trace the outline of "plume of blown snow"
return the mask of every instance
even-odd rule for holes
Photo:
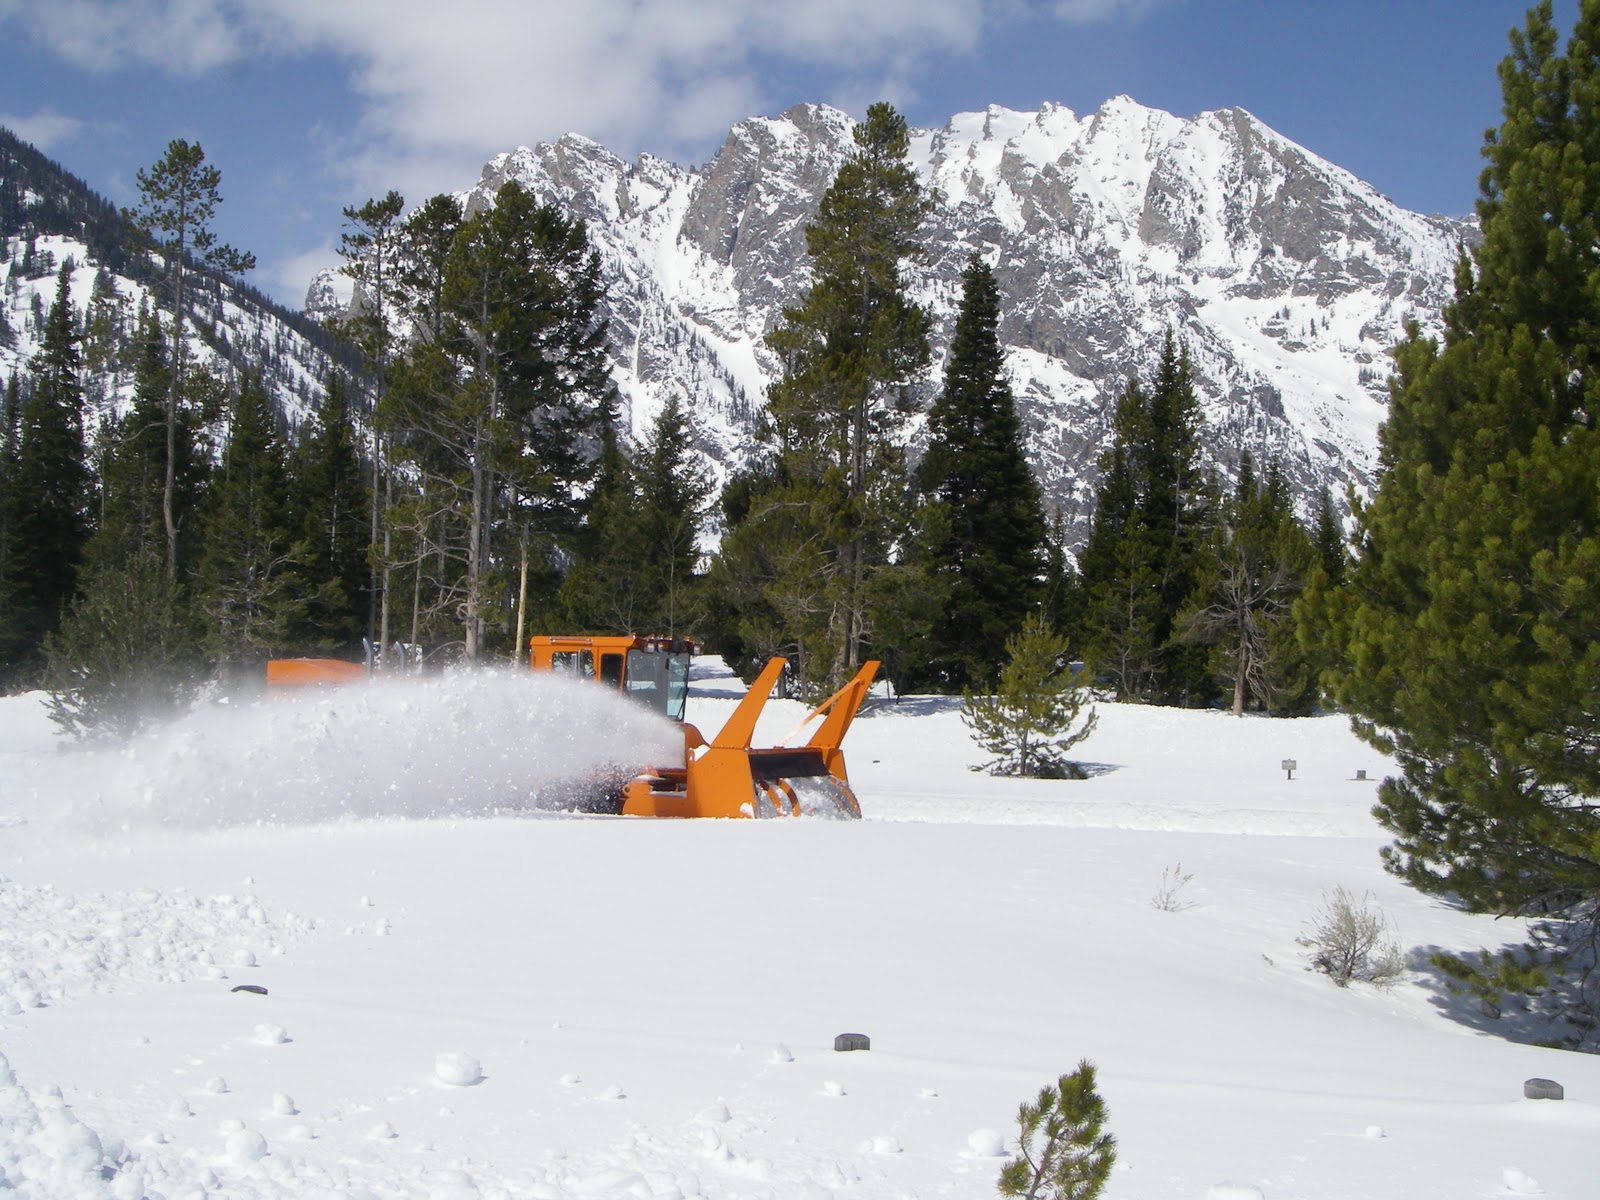
[[[205,707],[116,750],[64,754],[36,799],[34,818],[94,830],[153,827],[200,829],[262,824],[292,825],[378,817],[427,818],[473,816],[570,805],[576,789],[622,778],[648,765],[682,759],[681,733],[673,723],[608,689],[559,677],[525,672],[463,671],[432,677],[315,689]]]

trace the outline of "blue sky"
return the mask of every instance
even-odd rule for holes
[[[259,258],[251,283],[296,306],[315,267],[334,264],[342,208],[397,187],[410,202],[468,186],[491,154],[579,131],[630,157],[643,149],[689,165],[709,160],[734,120],[814,99],[860,114],[871,100],[890,99],[918,127],[993,103],[1030,111],[1049,99],[1086,114],[1117,93],[1182,116],[1235,105],[1414,210],[1467,213],[1474,202],[1483,131],[1500,120],[1496,65],[1528,6],[1520,0],[790,0],[38,0],[0,0],[0,120],[120,205],[135,202],[135,171],[158,160],[173,137],[198,141],[222,174],[219,236]],[[1568,28],[1578,0],[1556,0],[1557,23]]]

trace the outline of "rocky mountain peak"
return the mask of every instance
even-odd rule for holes
[[[912,162],[938,202],[924,232],[926,256],[908,271],[908,287],[936,318],[936,364],[953,323],[961,269],[974,251],[993,263],[1003,296],[1002,336],[1034,463],[1050,499],[1073,521],[1085,517],[1114,399],[1131,376],[1147,372],[1169,327],[1190,350],[1206,416],[1208,460],[1226,480],[1243,450],[1278,458],[1297,489],[1367,484],[1386,401],[1387,352],[1410,317],[1432,326],[1447,295],[1456,248],[1473,224],[1404,211],[1354,176],[1279,135],[1242,108],[1218,109],[1185,120],[1118,95],[1084,117],[1057,103],[1027,113],[994,106],[913,134]],[[804,235],[822,194],[853,147],[851,117],[826,105],[804,104],[734,124],[711,162],[693,171],[647,155],[629,164],[594,141],[574,136],[491,159],[467,201],[482,204],[509,177],[584,218],[604,265],[616,380],[635,434],[642,434],[670,394],[681,398],[718,470],[736,467],[753,451],[753,426],[776,365],[763,338],[810,282]],[[937,364],[921,388],[930,397],[939,385]]]

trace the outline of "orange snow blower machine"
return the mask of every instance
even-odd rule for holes
[[[759,748],[750,746],[756,724],[786,663],[782,657],[771,658],[718,732],[710,741],[685,718],[691,651],[687,643],[659,637],[536,636],[529,639],[529,664],[532,669],[564,673],[611,687],[682,724],[684,743],[683,762],[648,767],[622,785],[613,810],[628,815],[666,817],[765,817],[798,816],[860,818],[861,808],[848,780],[840,743],[864,700],[879,663],[868,661],[844,686],[812,710],[801,725],[821,719],[804,746]]]
[[[843,687],[814,708],[799,727],[820,721],[802,746],[751,747],[755,726],[786,663],[780,656],[770,659],[714,737],[708,741],[698,728],[685,720],[692,648],[688,642],[661,637],[617,636],[535,636],[528,639],[528,667],[610,687],[680,724],[684,738],[681,762],[645,766],[620,784],[588,781],[581,785],[583,811],[659,817],[758,817],[805,816],[850,819],[861,817],[861,809],[847,776],[841,745],[880,664],[868,661]],[[370,666],[331,659],[272,659],[265,665],[268,690],[351,683],[374,675]]]

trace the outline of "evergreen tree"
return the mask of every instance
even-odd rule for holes
[[[1018,1112],[1020,1156],[1004,1166],[997,1185],[1001,1195],[1036,1200],[1095,1200],[1107,1185],[1116,1157],[1116,1138],[1103,1130],[1108,1116],[1106,1103],[1096,1090],[1095,1067],[1084,1059],[1073,1073],[1061,1076],[1054,1088],[1044,1087],[1033,1104],[1024,1103]]]
[[[236,666],[248,667],[284,651],[300,614],[301,581],[296,569],[285,451],[277,429],[276,408],[258,377],[243,378],[235,396],[226,450],[208,491],[203,512],[204,544],[198,567],[198,608],[206,621],[208,645],[224,672]]]
[[[1600,334],[1600,0],[1582,0],[1570,42],[1561,54],[1548,1],[1533,7],[1500,69],[1505,121],[1487,140],[1479,206],[1483,243],[1460,266],[1441,345],[1413,328],[1397,350],[1389,419],[1381,432],[1378,488],[1370,504],[1358,508],[1360,550],[1348,588],[1325,598],[1347,656],[1337,689],[1363,736],[1394,754],[1401,772],[1381,785],[1377,815],[1397,839],[1384,855],[1388,868],[1423,891],[1453,895],[1475,911],[1541,915],[1557,941],[1586,940],[1591,952],[1600,931],[1600,764],[1593,750],[1600,737],[1600,590],[1600,431],[1594,420]],[[1593,1021],[1600,1011],[1599,975],[1579,974],[1565,993]]]
[[[939,500],[945,510],[938,541],[928,551],[947,578],[948,604],[933,633],[933,672],[946,687],[959,688],[990,678],[997,666],[997,651],[1039,601],[1047,537],[1039,489],[1024,454],[1020,423],[1006,375],[998,335],[999,291],[991,269],[975,254],[963,274],[963,295],[945,371],[944,386],[928,413],[929,445],[918,472],[920,491]]]
[[[768,413],[773,423],[782,482],[751,514],[765,537],[782,532],[787,541],[770,565],[782,572],[768,581],[769,608],[783,613],[784,640],[803,647],[796,660],[808,682],[826,676],[837,682],[855,671],[871,635],[867,625],[871,574],[889,561],[904,509],[905,469],[895,439],[912,384],[929,362],[928,315],[906,296],[899,269],[921,253],[915,235],[930,206],[908,161],[909,131],[903,118],[888,104],[876,103],[854,133],[855,149],[821,199],[817,216],[806,231],[815,281],[801,303],[785,310],[782,323],[767,338],[781,362],[781,376],[769,391]]]
[[[639,511],[649,592],[653,599],[650,628],[677,636],[692,625],[697,614],[699,535],[708,511],[712,485],[696,453],[690,421],[674,392],[658,416],[641,459],[639,478]]]
[[[396,337],[391,315],[400,298],[399,260],[404,199],[392,189],[384,197],[342,210],[348,228],[341,236],[338,252],[345,261],[341,272],[353,280],[355,289],[350,314],[336,323],[336,331],[351,340],[360,351],[371,383],[372,400],[365,410],[371,436],[369,506],[369,583],[363,591],[368,600],[367,637],[372,644],[385,648],[389,643],[390,601],[389,588],[393,556],[392,531],[387,530],[383,515],[395,502],[395,487],[382,438],[383,425],[375,416],[387,386],[390,363],[395,351]]]
[[[1081,768],[1066,758],[1066,752],[1091,734],[1098,721],[1086,688],[1071,680],[1067,638],[1055,633],[1042,615],[1033,614],[1005,644],[1007,658],[992,692],[964,692],[962,718],[980,744],[996,758],[984,767],[992,774],[1052,778],[1084,778]]]
[[[166,572],[164,541],[138,550],[117,566],[97,562],[88,567],[80,593],[65,616],[59,633],[47,640],[46,682],[52,719],[68,733],[84,738],[126,739],[152,723],[181,714],[193,699],[202,674],[197,644],[185,616],[183,597]]]
[[[1200,413],[1188,357],[1168,330],[1154,378],[1147,387],[1132,379],[1116,403],[1112,425],[1113,442],[1101,459],[1095,511],[1081,564],[1082,610],[1088,640],[1087,653],[1097,673],[1112,681],[1120,697],[1171,704],[1204,703],[1212,695],[1204,649],[1182,642],[1176,622],[1198,583],[1211,509],[1209,490],[1199,470]]]
[[[806,691],[827,677],[837,643],[833,621],[833,545],[828,535],[832,527],[833,499],[794,479],[785,457],[774,457],[730,478],[721,498],[727,532],[712,563],[708,583],[711,635],[707,644],[743,674],[752,675],[772,656],[785,656],[791,663],[790,678]]]
[[[584,520],[573,541],[576,559],[561,581],[557,605],[565,626],[581,631],[616,634],[634,633],[651,627],[645,614],[650,605],[647,580],[649,547],[642,535],[639,505],[639,487],[633,466],[622,452],[613,422],[604,429],[595,485],[588,499]]]
[[[21,409],[16,444],[14,476],[9,488],[7,579],[0,582],[5,611],[0,677],[7,684],[30,679],[42,668],[44,639],[57,628],[76,588],[84,547],[90,532],[90,477],[86,459],[82,410],[80,335],[70,293],[70,272],[64,265],[58,276],[56,295],[43,329],[40,347],[32,362],[31,387]]]
[[[347,383],[337,371],[328,378],[323,401],[311,430],[303,440],[294,483],[300,543],[295,552],[304,593],[303,623],[296,641],[300,650],[358,654],[370,614],[368,557],[371,544],[368,487],[358,455],[357,435],[349,409]]]
[[[142,314],[135,345],[134,397],[128,413],[105,424],[100,441],[100,520],[85,554],[91,564],[116,569],[141,550],[156,549],[165,557],[164,499],[167,475],[166,408],[170,385],[165,338],[157,314]],[[199,532],[193,519],[201,500],[208,470],[199,442],[198,414],[191,409],[181,414],[173,442],[175,452],[173,510],[179,530],[180,585],[192,569]]]
[[[141,169],[135,174],[141,198],[137,207],[124,214],[140,239],[152,247],[162,257],[172,318],[165,420],[166,442],[163,510],[169,579],[179,578],[179,518],[177,501],[180,430],[189,396],[187,388],[188,364],[185,339],[191,276],[197,268],[236,276],[255,267],[254,256],[217,241],[211,224],[219,198],[220,170],[207,164],[201,146],[178,138],[170,142],[164,157],[148,171]]]
[[[598,257],[589,249],[584,227],[512,182],[501,188],[492,207],[465,220],[452,219],[453,202],[428,203],[406,225],[417,252],[405,281],[408,308],[419,334],[385,394],[386,420],[395,432],[395,447],[417,479],[426,509],[409,522],[413,534],[431,539],[416,561],[432,556],[438,563],[432,607],[458,610],[465,657],[472,662],[484,656],[490,620],[510,615],[503,544],[529,545],[532,538],[570,538],[578,522],[582,496],[592,480],[599,435],[612,391],[604,351]],[[448,247],[421,242],[424,236],[449,237]]]
[[[1311,535],[1315,554],[1315,563],[1331,587],[1343,586],[1349,569],[1349,556],[1346,546],[1346,535],[1328,488],[1325,484],[1318,492],[1316,517]]]
[[[939,557],[934,548],[952,545],[948,507],[940,500],[923,498],[916,508],[894,561],[875,572],[868,587],[869,614],[874,635],[874,650],[882,661],[882,675],[901,693],[951,687],[952,672],[949,655],[954,633],[950,624],[951,589],[955,580],[947,559]],[[1005,644],[1003,635],[991,647]]]
[[[10,648],[10,619],[8,615],[17,601],[10,593],[13,577],[12,565],[18,512],[17,469],[20,447],[21,389],[18,375],[14,372],[8,377],[4,391],[0,395],[0,661],[9,661],[12,652]],[[0,678],[0,688],[6,687],[5,681]]]
[[[149,722],[179,713],[188,705],[201,675],[202,660],[184,583],[171,579],[166,570],[167,543],[163,515],[167,449],[165,416],[168,391],[165,339],[154,313],[142,315],[136,349],[135,394],[129,413],[105,423],[100,441],[100,521],[86,547],[77,601],[70,607],[58,635],[47,642],[46,683],[54,719],[69,733],[89,737],[131,735]],[[187,577],[199,535],[198,513],[208,467],[196,444],[195,414],[186,411],[177,429],[174,508],[180,529],[179,570]]]
[[[1212,533],[1211,553],[1204,561],[1201,584],[1190,608],[1179,619],[1180,634],[1194,642],[1212,647],[1216,673],[1231,686],[1233,715],[1242,716],[1249,701],[1271,714],[1305,713],[1312,681],[1294,634],[1292,611],[1314,551],[1294,514],[1288,492],[1275,462],[1265,483],[1257,483],[1250,454],[1245,452],[1234,496],[1221,512]]]

